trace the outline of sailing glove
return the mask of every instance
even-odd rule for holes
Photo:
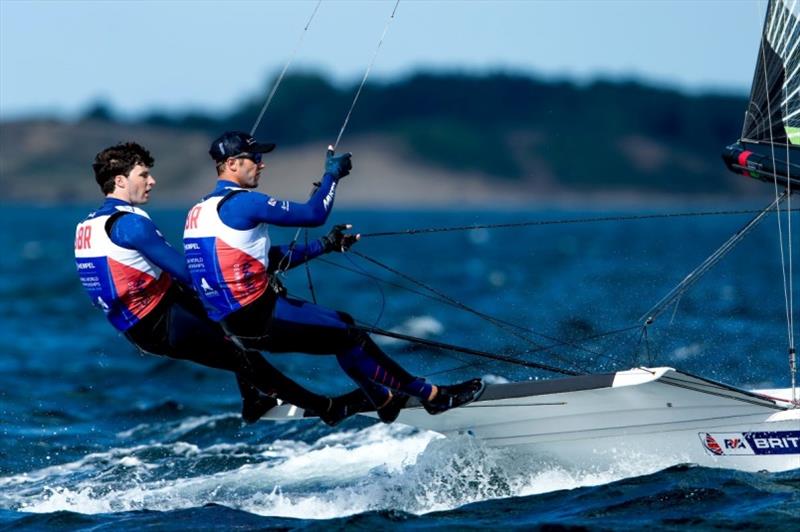
[[[344,252],[350,249],[353,244],[360,239],[360,234],[347,234],[343,232],[352,228],[352,225],[348,224],[340,224],[334,226],[328,234],[322,238],[322,242],[324,250],[326,253],[334,251],[337,252]]]
[[[348,175],[352,169],[351,154],[349,152],[339,156],[335,156],[332,147],[329,147],[327,152],[325,166],[325,173],[331,175],[334,179],[338,180]]]

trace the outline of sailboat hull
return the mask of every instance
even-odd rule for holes
[[[430,416],[420,407],[406,409],[400,414],[399,422],[449,435],[469,434],[492,446],[520,448],[542,459],[582,468],[612,468],[623,459],[648,460],[666,465],[686,463],[751,471],[781,471],[800,468],[800,409],[789,409],[789,401],[774,401],[666,368],[631,370],[614,374],[562,379],[547,382],[560,384],[562,391],[549,391],[536,382],[490,386],[482,400],[437,416]],[[535,393],[539,387],[544,393],[501,398],[515,387]]]
[[[654,469],[682,463],[750,471],[782,471],[800,468],[800,409],[791,407],[787,390],[772,390],[773,398],[723,385],[668,368],[640,368],[622,372],[540,381],[489,385],[481,398],[472,404],[432,417],[413,399],[400,414],[398,422],[450,436],[470,435],[490,446],[514,448],[533,458],[567,467],[596,470],[617,468],[625,459],[654,465]],[[270,411],[266,417],[273,419],[299,418],[305,416],[301,409],[284,404]]]

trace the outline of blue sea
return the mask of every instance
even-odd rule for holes
[[[224,372],[138,353],[92,308],[77,279],[72,256],[75,223],[93,206],[52,208],[4,204],[0,210],[0,354],[0,528],[19,530],[185,530],[439,528],[658,529],[795,529],[800,521],[800,470],[778,473],[748,473],[624,457],[610,469],[572,470],[509,450],[491,449],[467,436],[451,439],[397,424],[388,426],[365,418],[352,419],[333,429],[313,419],[243,425],[234,377]],[[749,214],[547,225],[363,238],[354,249],[404,274],[405,278],[352,254],[332,254],[310,266],[315,296],[320,303],[346,311],[368,325],[515,357],[535,345],[559,347],[529,355],[530,360],[583,371],[610,371],[642,364],[668,365],[747,388],[788,387],[786,306],[776,216],[769,217],[642,336],[634,327],[642,314],[747,221]],[[331,222],[350,222],[362,233],[623,215],[761,207],[768,199],[743,205],[647,207],[610,210],[537,209],[505,212],[335,211]],[[477,375],[494,382],[547,378],[548,373],[380,338],[383,348],[411,371],[442,384]],[[312,389],[333,395],[351,387],[331,356],[267,355],[280,368]],[[149,212],[171,242],[178,244],[185,214],[179,209],[152,208]],[[530,329],[524,340],[466,311],[441,302],[442,294],[481,312]],[[286,277],[291,293],[310,298],[306,272],[300,267]],[[289,241],[294,231],[275,231],[273,241]]]

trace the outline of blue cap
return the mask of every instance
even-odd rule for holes
[[[273,151],[276,145],[273,143],[259,143],[250,135],[243,132],[229,131],[224,133],[218,138],[213,141],[209,150],[209,154],[215,161],[220,162],[243,153],[267,153]]]

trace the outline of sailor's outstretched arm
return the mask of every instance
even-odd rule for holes
[[[219,210],[220,217],[226,225],[238,229],[249,229],[261,223],[266,223],[279,226],[300,227],[317,227],[325,223],[333,207],[337,182],[331,174],[324,174],[320,185],[311,197],[306,203],[283,201],[258,192],[252,192],[245,194],[236,194],[222,204]]]
[[[338,224],[333,227],[328,234],[307,244],[281,245],[272,246],[269,251],[269,262],[271,271],[280,268],[284,271],[295,267],[326,253],[347,251],[360,238],[360,234],[352,234],[344,232],[352,228],[351,224]]]
[[[256,192],[245,194],[234,194],[219,207],[219,214],[223,222],[230,227],[243,230],[250,229],[261,223],[293,227],[315,227],[325,224],[333,207],[337,185],[341,179],[349,174],[352,168],[351,153],[336,156],[330,146],[326,155],[325,172],[319,184],[307,202],[303,203],[284,201]]]
[[[176,280],[188,286],[192,284],[185,261],[182,255],[167,242],[151,220],[143,216],[126,214],[119,217],[112,226],[109,236],[114,243],[125,248],[138,250],[149,260],[163,270],[167,272]]]
[[[279,267],[283,270],[288,270],[305,263],[325,253],[326,251],[324,243],[321,239],[317,239],[305,244],[295,243],[294,247],[288,244],[272,246],[269,251],[269,261],[270,269],[274,270]]]

